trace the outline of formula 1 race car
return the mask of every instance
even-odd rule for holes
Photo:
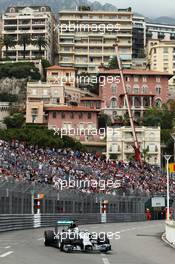
[[[68,252],[77,251],[81,251],[88,252],[97,251],[105,253],[111,250],[111,247],[110,242],[106,235],[102,237],[98,235],[93,235],[96,233],[90,233],[86,230],[79,230],[79,229],[76,225],[74,220],[68,221],[69,220],[65,220],[61,221],[58,221],[55,230],[48,230],[44,232],[44,242],[45,246],[52,246],[60,249],[60,251]],[[59,226],[65,227],[60,231],[58,230]]]

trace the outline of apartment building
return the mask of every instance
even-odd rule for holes
[[[174,41],[156,40],[150,40],[148,44],[148,55],[150,67],[153,70],[163,71],[171,73],[173,75],[175,75],[175,39]],[[175,76],[173,76],[169,81],[169,85],[175,85]]]
[[[124,69],[123,71],[130,107],[134,117],[136,118],[142,116],[145,111],[149,108],[154,106],[161,107],[163,103],[166,103],[168,99],[168,80],[173,76],[165,71],[163,72],[146,70]],[[115,118],[119,116],[123,116],[127,111],[127,105],[124,92],[123,87],[120,76],[119,70],[116,69],[112,70],[107,69],[103,67],[99,67],[99,76],[103,77],[103,81],[101,81],[99,89],[99,96],[102,100],[101,109],[115,119]]]
[[[146,22],[146,35],[147,43],[150,40],[164,40],[168,41],[171,40],[175,40],[175,25],[168,25],[164,24],[152,23]]]
[[[131,68],[132,52],[132,12],[130,8],[128,9],[120,9],[116,12],[94,11],[59,11],[59,18],[60,22],[59,27],[59,65],[64,66],[75,67],[78,71],[78,73],[85,72],[92,74],[97,72],[98,66],[103,62],[106,66],[110,58],[116,54],[113,45],[118,39],[120,57],[125,68]]]
[[[53,59],[54,43],[53,38],[54,40],[55,19],[50,7],[44,6],[31,6],[27,7],[17,6],[12,6],[7,8],[6,12],[2,16],[2,34],[3,36],[7,35],[12,38],[16,41],[16,45],[13,47],[9,47],[6,55],[6,49],[7,48],[3,47],[2,52],[2,59],[7,57],[15,61],[23,60],[23,46],[19,45],[18,42],[22,34],[30,34],[31,40],[36,41],[40,36],[44,38],[47,42],[47,47],[41,47],[41,52],[39,52],[39,47],[35,45],[31,44],[27,45],[26,50],[26,60],[34,60],[41,56],[46,59],[52,63]]]
[[[2,15],[0,15],[0,38],[1,36],[0,43],[0,60],[2,57],[2,49],[3,45],[2,36]]]
[[[131,127],[108,127],[107,130],[108,131],[107,136],[107,157],[109,158],[115,155],[115,157],[118,161],[122,160],[126,162],[130,161],[134,154],[133,141],[133,137]],[[160,166],[161,159],[161,155],[160,132],[160,127],[147,127],[141,126],[143,127],[136,127],[136,132],[140,147],[140,150],[143,155],[143,160],[144,160],[150,164]]]
[[[35,123],[42,124],[47,122],[47,116],[44,116],[44,106],[47,105],[51,105],[64,104],[65,101],[64,96],[64,87],[60,85],[56,84],[44,83],[40,82],[28,82],[27,85],[27,90],[26,111],[26,123]]]
[[[132,40],[132,56],[135,60],[137,58],[141,58],[145,57],[145,53],[146,39],[146,25],[145,18],[140,16],[133,16],[133,23]]]

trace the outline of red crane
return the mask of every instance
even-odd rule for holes
[[[129,104],[128,94],[126,88],[125,81],[122,68],[122,64],[120,59],[119,52],[118,44],[117,43],[115,44],[114,45],[117,59],[120,75],[123,88],[124,94],[126,101],[130,123],[132,130],[133,137],[134,141],[133,147],[135,152],[135,161],[139,162],[142,167],[142,161],[141,157],[140,148],[138,141],[136,132],[134,123],[133,118],[132,112],[130,108],[130,102]]]

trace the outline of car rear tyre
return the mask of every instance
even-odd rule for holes
[[[48,231],[45,231],[44,235],[45,239],[45,243],[44,241],[45,246],[50,246],[50,244],[54,242],[54,232],[50,230],[46,230]]]

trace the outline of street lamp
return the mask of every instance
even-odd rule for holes
[[[174,142],[174,163],[175,161],[175,133],[172,133],[171,136],[173,138]]]
[[[171,157],[171,155],[164,155],[165,161],[166,159],[167,167],[166,165],[167,177],[167,220],[171,219],[170,218],[170,214],[169,201],[170,197],[168,196],[170,196],[169,185],[169,161]]]

